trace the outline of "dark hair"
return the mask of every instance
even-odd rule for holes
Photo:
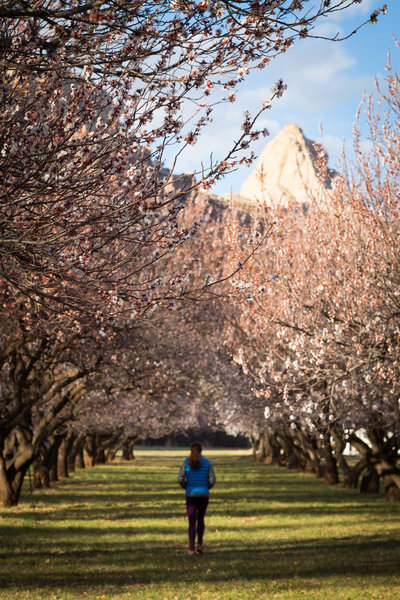
[[[189,461],[188,460],[189,466],[193,469],[198,469],[200,466],[202,447],[200,442],[196,442],[191,445]]]

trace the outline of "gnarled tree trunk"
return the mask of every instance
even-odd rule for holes
[[[134,452],[133,450],[136,443],[138,439],[138,437],[133,437],[135,438],[130,438],[123,443],[122,448],[122,459],[124,460],[131,461],[135,459]]]
[[[18,469],[7,467],[3,464],[3,460],[0,460],[0,507],[5,508],[18,505],[25,475],[29,467],[28,461],[25,465]]]
[[[29,467],[33,461],[33,451],[31,443],[31,433],[28,428],[21,426],[15,428],[12,434],[5,439],[0,439],[0,507],[8,507],[18,505],[25,475]]]

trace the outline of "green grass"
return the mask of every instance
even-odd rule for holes
[[[175,482],[184,451],[140,450],[134,463],[123,462],[83,470],[49,490],[31,495],[26,489],[19,507],[0,511],[0,600],[110,600],[247,600],[252,599],[363,600],[400,599],[400,505],[386,503],[382,497],[362,497],[352,490],[326,486],[312,476],[255,463],[242,451],[210,451],[205,453],[213,461],[218,481],[212,495],[206,519],[206,555],[194,557],[187,556],[187,528],[183,493]]]

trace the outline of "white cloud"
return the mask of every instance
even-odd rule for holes
[[[356,18],[358,17],[363,18],[368,17],[373,11],[382,6],[382,2],[379,0],[362,0],[361,4],[354,4],[345,10],[335,13],[335,19],[339,21],[355,17]]]
[[[356,58],[347,54],[344,45],[335,44],[331,42],[315,40],[307,40],[274,64],[272,71],[278,76],[282,76],[288,87],[278,105],[279,110],[290,108],[292,111],[307,112],[320,112],[328,108],[341,105],[348,100],[356,98],[360,99],[364,90],[372,87],[373,79],[370,75],[366,76],[354,76],[357,65]]]

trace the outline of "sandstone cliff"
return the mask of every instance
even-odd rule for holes
[[[332,180],[335,175],[335,171],[329,170],[325,181],[321,182],[317,175],[317,170],[316,166],[318,153],[322,152],[326,158],[326,153],[323,147],[306,138],[300,128],[294,124],[288,124],[266,145],[257,162],[253,173],[247,178],[243,184],[240,195],[243,201],[260,201],[269,206],[286,206],[292,202],[307,204],[309,197],[309,193],[316,193],[321,185],[330,189]]]

